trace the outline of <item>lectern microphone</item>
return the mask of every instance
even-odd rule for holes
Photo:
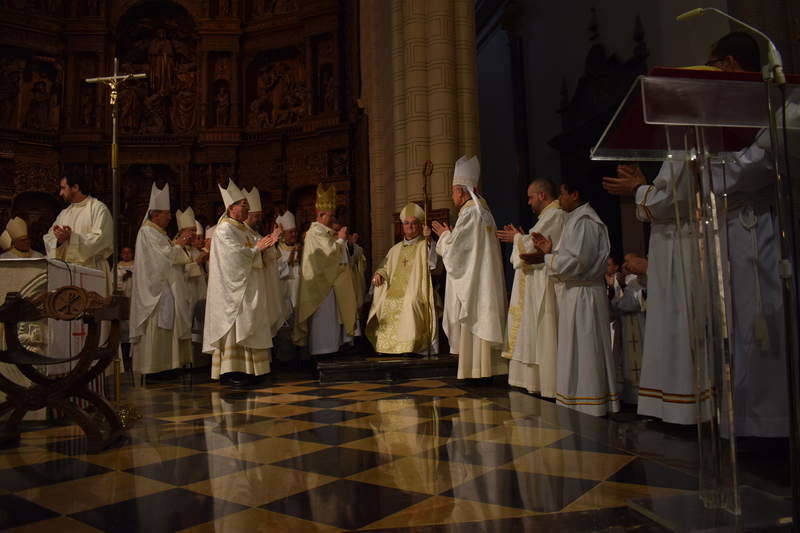
[[[768,64],[764,76],[765,80],[772,81],[779,85],[784,85],[786,81],[783,69],[783,63],[781,55],[774,43],[770,38],[758,29],[727,13],[716,8],[695,8],[676,17],[676,21],[684,21],[709,11],[716,13],[728,19],[749,30],[764,39],[768,44]]]

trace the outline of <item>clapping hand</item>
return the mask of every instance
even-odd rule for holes
[[[524,235],[524,232],[521,227],[516,227],[510,224],[508,224],[501,230],[496,231],[496,236],[501,242],[510,243],[514,242],[515,235],[520,234]]]
[[[538,250],[544,254],[548,254],[552,252],[552,240],[546,237],[539,233],[534,232],[532,235],[533,243],[537,250]]]
[[[609,194],[620,196],[631,196],[635,194],[637,188],[642,185],[646,184],[646,180],[638,165],[619,165],[617,168],[617,177],[603,177],[603,187]]]
[[[71,234],[71,228],[68,226],[63,226],[54,225],[53,232],[56,238],[58,243],[60,244],[64,242],[69,241]]]
[[[377,286],[381,286],[384,282],[383,277],[379,274],[375,274],[372,279],[372,284],[377,287]]]
[[[451,227],[445,223],[444,224],[434,220],[431,225],[433,232],[437,234],[440,238],[442,234],[451,231]]]

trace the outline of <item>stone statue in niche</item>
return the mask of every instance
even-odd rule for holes
[[[17,107],[21,78],[26,66],[26,60],[19,58],[2,58],[0,61],[0,127],[10,127],[14,126],[11,122],[14,117],[14,112]]]
[[[196,82],[196,72],[187,69],[185,64],[184,67],[176,76],[177,85],[178,91],[174,98],[172,113],[173,129],[179,133],[184,133],[193,129],[195,125]]]
[[[221,16],[232,16],[232,5],[231,0],[218,0],[218,14]]]
[[[146,94],[146,89],[142,86],[147,82],[136,81],[124,84],[118,95],[119,115],[119,123],[120,131],[124,133],[138,133],[140,129],[144,110],[144,105],[142,101],[142,94]],[[131,68],[128,64],[126,70],[124,65],[123,72],[131,72]]]
[[[220,85],[217,90],[215,97],[215,116],[216,120],[215,125],[219,127],[229,125],[230,111],[230,95],[226,85]]]
[[[338,85],[336,82],[336,78],[333,72],[333,65],[329,64],[324,64],[320,69],[321,111],[335,111],[337,107],[338,89]]]
[[[346,150],[336,150],[329,153],[329,176],[344,176],[348,175],[349,158]]]
[[[226,55],[218,57],[214,63],[214,80],[231,80],[231,60],[230,56]]]
[[[80,127],[94,127],[96,122],[96,85],[81,82],[80,88],[79,123]],[[78,76],[79,80],[83,80],[94,75],[96,71],[95,66],[96,64],[94,58],[88,57],[84,57],[79,60],[78,70],[79,74]]]
[[[148,49],[148,53],[150,69],[150,88],[157,94],[161,96],[166,96],[170,94],[173,86],[173,82],[175,62],[174,58],[175,52],[171,41],[167,38],[167,34],[165,28],[157,28],[155,36],[151,42]]]
[[[50,130],[50,106],[51,105],[50,92],[46,82],[42,80],[37,80],[33,85],[31,90],[30,99],[23,123],[24,128],[36,130]]]

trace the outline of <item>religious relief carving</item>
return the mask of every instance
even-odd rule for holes
[[[42,14],[57,17],[61,17],[65,15],[63,0],[0,0],[0,7],[4,7]]]
[[[131,8],[121,20],[118,29],[118,52],[124,72],[147,72],[149,77],[145,80],[128,83],[119,95],[120,115],[120,131],[130,134],[155,134],[174,133],[183,134],[193,131],[196,125],[196,113],[198,89],[197,44],[198,39],[194,22],[184,8],[172,3],[145,3]]]
[[[21,83],[23,74],[26,68],[27,61],[23,58],[17,57],[0,57],[0,127],[6,127],[8,128],[16,126],[16,121],[18,109],[18,98],[21,88]]]
[[[54,131],[58,129],[61,103],[60,99],[63,82],[63,69],[59,61],[54,58],[40,57],[34,56],[31,61],[31,72],[23,78],[23,107],[24,111],[22,127],[26,129],[42,131]]]
[[[210,122],[213,126],[220,127],[225,127],[230,125],[231,112],[231,83],[232,79],[231,74],[231,57],[229,53],[217,53],[212,55],[210,60],[213,65],[213,77],[209,96],[211,100],[209,107],[211,111]]]
[[[284,15],[292,13],[298,10],[298,5],[296,0],[252,0],[252,7],[251,11],[253,19],[264,18],[279,15]]]
[[[342,149],[340,150],[333,150],[328,153],[328,177],[340,177],[349,175],[349,158],[347,149]]]
[[[314,108],[317,113],[321,113],[335,111],[338,109],[338,83],[335,69],[336,59],[336,54],[334,42],[331,36],[327,35],[318,38],[314,40],[315,73],[316,71],[314,94]]]
[[[303,49],[297,46],[285,49],[265,52],[250,64],[248,84],[256,89],[248,107],[248,129],[255,131],[291,126],[307,115],[307,94],[308,88]]]
[[[42,164],[35,163],[27,161],[17,161],[16,165],[15,184],[15,190],[20,191],[36,191],[53,192],[56,187],[56,178],[58,175],[58,167],[54,164],[46,166]]]
[[[215,186],[220,185],[226,187],[229,179],[233,177],[234,170],[233,169],[233,165],[228,163],[215,163],[212,165],[214,180],[215,178]]]
[[[78,109],[77,120],[77,126],[85,128],[96,128],[97,108],[97,84],[89,84],[84,81],[87,78],[96,76],[98,59],[94,54],[89,55],[83,55],[78,58],[78,79],[80,80]]]
[[[2,158],[0,161],[0,191],[5,192],[7,194],[14,191],[16,180],[16,168],[13,159]]]

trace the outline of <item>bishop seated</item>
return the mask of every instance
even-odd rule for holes
[[[400,213],[404,238],[390,249],[382,264],[376,271],[372,279],[374,290],[372,305],[368,317],[366,329],[367,336],[377,352],[389,354],[438,354],[438,332],[433,285],[431,279],[431,271],[437,267],[438,256],[430,240],[430,229],[427,225],[424,211],[416,203],[408,203]]]

